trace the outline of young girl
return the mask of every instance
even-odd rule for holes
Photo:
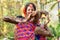
[[[50,33],[50,37],[52,37],[52,35],[51,31],[47,28],[47,24],[48,24],[50,20],[49,17],[49,13],[46,11],[40,11],[40,25],[39,25],[42,30],[44,30],[48,31]],[[47,40],[47,38],[46,38],[48,35],[44,35],[45,34],[44,33],[39,31],[38,29],[38,34],[36,35],[36,39],[39,40]],[[43,35],[40,34],[40,33],[44,34]],[[40,27],[36,28],[39,29],[39,28]],[[48,34],[47,32],[45,33],[46,34],[47,33]],[[37,31],[37,30],[36,29],[36,31]]]
[[[26,14],[25,18],[24,18],[21,20],[21,18],[12,18],[12,17],[6,17],[3,20],[7,22],[13,23],[16,24],[16,30],[15,30],[15,40],[34,40],[35,39],[35,35],[34,35],[35,33],[34,33],[35,26],[34,25],[33,22],[31,22],[34,18],[32,18],[33,16],[31,16],[33,14],[33,11],[35,11],[36,9],[35,5],[33,3],[28,3],[28,4],[27,3],[24,10],[25,11],[24,14]],[[30,18],[30,17],[32,17]],[[32,18],[32,19],[31,18]]]

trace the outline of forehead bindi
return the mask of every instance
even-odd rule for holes
[[[28,6],[31,8],[33,8],[33,5],[31,4]]]

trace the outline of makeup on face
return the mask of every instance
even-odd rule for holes
[[[27,8],[27,12],[26,10],[27,14],[29,14],[33,13],[34,9],[32,4],[30,4]]]

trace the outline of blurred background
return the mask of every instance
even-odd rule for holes
[[[48,26],[54,35],[54,37],[52,38],[48,37],[48,40],[60,40],[60,0],[0,0],[0,40],[13,40],[14,38],[14,31],[15,25],[10,23],[7,23],[2,20],[4,16],[11,16],[15,17],[19,15],[20,15],[24,16],[23,11],[23,9],[26,3],[31,2],[35,4],[37,8],[37,10],[45,10],[49,12],[51,22],[50,20],[50,24],[49,22]]]

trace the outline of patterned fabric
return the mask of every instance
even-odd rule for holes
[[[46,40],[48,39],[44,36],[40,36],[40,39],[38,40]]]
[[[32,22],[27,22],[29,23],[19,23],[15,26],[17,26],[15,34],[16,38],[16,40],[24,40],[22,39],[26,40],[24,39],[29,40],[34,40],[35,34],[34,36],[34,31],[35,27]]]

